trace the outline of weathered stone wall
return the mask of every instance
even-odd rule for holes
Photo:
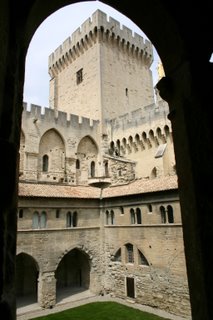
[[[162,309],[178,315],[190,316],[190,309],[183,242],[180,208],[176,190],[169,193],[164,192],[160,194],[129,196],[112,198],[82,200],[53,198],[41,199],[19,198],[19,208],[23,210],[23,217],[18,219],[17,254],[24,253],[32,257],[38,266],[39,275],[38,292],[37,299],[42,307],[55,306],[57,293],[55,274],[61,260],[73,249],[77,249],[87,255],[91,267],[90,274],[89,289],[96,294],[108,293],[113,296],[128,299],[126,284],[126,278],[133,278],[135,285],[133,301]],[[33,230],[32,225],[33,214],[35,210],[39,212],[45,210],[47,214],[47,223],[45,228]],[[172,223],[162,221],[160,206],[165,208],[172,207],[174,220]],[[66,213],[77,211],[77,227],[66,227]],[[134,251],[134,260],[131,264],[127,260],[127,251],[126,247],[128,243],[132,244]],[[131,212],[139,209],[141,213],[141,221],[132,221]],[[107,221],[106,214],[113,211],[115,219]],[[116,253],[121,250],[120,260],[116,262]],[[145,257],[147,264],[142,261],[140,254]],[[55,216],[58,210],[60,216]]]
[[[167,117],[168,113],[168,106],[162,99],[158,104],[154,104],[141,108],[135,110],[135,111],[127,113],[122,116],[107,121],[107,131],[108,135],[111,139],[109,153],[114,156],[118,156],[126,158],[135,162],[135,178],[145,177],[152,178],[168,175],[173,175],[176,171],[171,124]],[[164,151],[159,155],[159,149],[164,147]]]
[[[152,45],[126,28],[121,29],[119,23],[111,18],[107,21],[105,14],[98,11],[93,16],[93,20],[88,20],[49,57],[49,71],[52,78],[50,82],[50,108],[43,113],[40,107],[32,105],[29,111],[25,103],[22,119],[22,131],[20,153],[20,179],[24,181],[79,185],[88,185],[93,177],[110,177],[112,185],[130,184],[135,179],[153,179],[157,177],[176,174],[171,125],[167,117],[168,105],[159,99],[154,103],[152,76],[149,68],[152,62]],[[42,307],[48,308],[54,306],[57,301],[57,271],[62,260],[75,250],[83,254],[86,262],[81,265],[82,270],[89,264],[89,277],[85,281],[90,290],[96,294],[105,293],[124,298],[131,298],[128,292],[127,279],[134,280],[133,300],[137,302],[164,309],[176,314],[189,315],[190,311],[184,253],[180,208],[176,191],[170,192],[144,194],[142,190],[138,190],[138,196],[121,194],[119,196],[93,200],[61,199],[48,195],[44,198],[23,197],[19,199],[17,253],[22,253],[32,258],[39,274],[37,299]],[[65,277],[67,265],[73,261],[69,257],[59,274]],[[77,219],[75,223],[69,219],[75,212]],[[127,261],[128,256],[132,255],[133,261]],[[134,250],[129,253],[127,244]],[[78,263],[85,260],[80,256]],[[77,271],[73,262],[73,272]],[[169,209],[172,213],[169,219]]]
[[[98,121],[93,121],[92,119],[84,118],[75,115],[71,115],[61,112],[55,113],[53,110],[45,108],[44,113],[42,113],[41,107],[31,105],[29,109],[25,103],[22,119],[22,137],[20,151],[21,155],[20,178],[22,180],[56,182],[72,184],[76,184],[76,160],[78,159],[77,152],[80,141],[86,136],[90,136],[92,140],[98,143],[99,139],[99,125]],[[42,159],[44,155],[48,155],[49,159],[49,167],[46,173],[42,171]],[[87,171],[87,179],[88,177],[88,169]],[[89,166],[88,161],[86,166]]]
[[[126,277],[134,278],[135,286],[134,294],[136,302],[165,310],[172,313],[185,316],[190,315],[190,305],[188,291],[188,287],[182,238],[182,230],[181,225],[173,225],[172,227],[160,225],[130,226],[125,228],[121,227],[117,228],[113,226],[109,226],[105,228],[105,256],[106,267],[104,283],[105,285],[105,292],[110,293],[116,297],[118,296],[123,298],[127,298]],[[134,262],[130,263],[126,261],[125,250],[125,245],[130,242],[134,248]],[[148,261],[149,265],[141,265],[138,250],[140,250]],[[114,261],[114,255],[120,247],[121,249],[121,262]]]

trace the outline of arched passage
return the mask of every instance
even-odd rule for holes
[[[30,303],[37,302],[37,285],[39,270],[38,265],[34,258],[29,255],[25,253],[21,253],[16,256],[16,288],[17,304],[26,305]]]
[[[84,291],[89,289],[90,285],[90,264],[88,255],[76,248],[67,253],[62,259],[59,264],[55,273],[56,283],[56,296],[59,301],[61,297],[68,296],[74,294],[75,292],[79,292]]]

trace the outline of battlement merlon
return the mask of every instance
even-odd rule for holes
[[[33,122],[35,126],[36,125],[40,122],[39,121],[43,122],[47,122],[51,124],[57,123],[60,126],[69,126],[77,128],[92,128],[90,129],[97,127],[99,124],[99,120],[95,120],[90,118],[83,117],[73,114],[69,114],[65,112],[61,111],[56,111],[53,109],[47,108],[32,104],[27,104],[25,101],[23,104],[23,110],[22,117],[28,119],[32,119],[32,124]]]
[[[150,121],[160,121],[162,120],[166,122],[170,123],[167,116],[168,116],[169,111],[168,104],[163,100],[161,100],[159,104],[155,104],[155,103],[142,107],[140,107],[128,113],[121,115],[116,118],[110,119],[106,119],[105,122],[108,125],[117,129],[119,128],[123,128],[123,130],[128,129],[135,126],[144,125],[148,123],[150,124]]]
[[[93,16],[89,18],[69,37],[49,56],[49,69],[61,63],[69,52],[74,49],[74,51],[79,50],[83,43],[85,39],[89,39],[93,34],[95,29],[99,30],[103,30],[109,35],[114,35],[115,38],[119,39],[124,44],[129,45],[133,47],[138,51],[142,51],[149,59],[151,64],[153,60],[153,49],[152,45],[150,41],[144,38],[127,27],[122,25],[116,20],[111,17],[107,20],[107,16],[103,11],[97,10],[91,15]]]

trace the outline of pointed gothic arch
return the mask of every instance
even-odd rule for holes
[[[39,150],[38,169],[40,179],[47,179],[53,181],[59,181],[64,178],[65,162],[65,143],[63,138],[61,134],[55,129],[48,129],[42,136],[40,140],[39,146]]]
[[[55,272],[56,282],[57,280],[56,287],[56,292],[57,300],[59,303],[61,294],[66,288],[66,293],[63,293],[68,296],[75,291],[76,292],[88,290],[90,286],[90,270],[91,268],[90,263],[90,259],[87,253],[77,248],[73,248],[67,253],[63,256],[58,265]]]
[[[32,303],[33,302],[37,302],[37,289],[38,283],[39,267],[37,261],[30,255],[26,253],[22,252],[20,252],[16,257],[16,294],[18,301],[18,303],[22,301],[23,298],[29,297]]]

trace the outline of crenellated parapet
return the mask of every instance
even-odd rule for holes
[[[99,121],[84,117],[79,116],[74,114],[69,114],[65,112],[55,110],[48,108],[44,108],[40,106],[32,104],[28,105],[25,101],[23,104],[23,110],[22,117],[26,119],[31,119],[34,124],[38,122],[39,121],[41,122],[56,123],[60,126],[76,128],[81,128],[83,127],[84,129],[97,127],[99,123]]]
[[[92,18],[89,18],[69,37],[49,56],[49,72],[52,77],[61,71],[65,66],[69,64],[95,43],[98,41],[109,41],[116,42],[119,47],[123,50],[125,50],[137,57],[141,59],[149,66],[153,63],[153,51],[151,42],[144,38],[127,27],[122,25],[116,20],[111,17],[107,20],[107,16],[103,11],[98,10],[93,13]]]
[[[157,104],[153,104],[143,107],[136,109],[133,111],[129,113],[124,114],[116,118],[106,120],[107,124],[111,126],[114,130],[120,130],[118,129],[126,130],[138,127],[142,125],[149,125],[153,122],[164,120],[164,121],[169,123],[169,120],[167,118],[169,112],[168,105],[164,100],[162,100]]]

